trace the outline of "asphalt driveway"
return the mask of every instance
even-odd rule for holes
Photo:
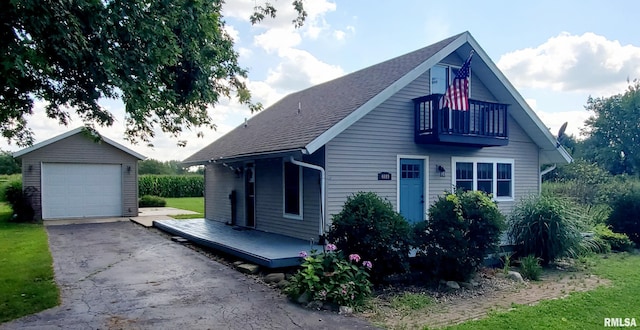
[[[246,329],[361,329],[371,327],[368,323],[355,317],[340,316],[334,313],[307,310],[290,303],[275,291],[195,251],[171,241],[155,232],[129,222],[82,224],[47,227],[50,247],[54,261],[55,278],[61,289],[62,302],[60,306],[1,325],[0,329]]]

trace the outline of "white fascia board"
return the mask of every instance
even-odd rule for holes
[[[409,72],[378,94],[340,121],[309,143],[305,147],[306,151],[310,154],[316,151],[363,117],[410,83],[417,79],[421,75],[431,68],[468,41],[470,34],[465,32],[438,52]]]
[[[559,158],[563,160],[567,163],[571,163],[573,160],[571,156],[561,147],[556,147],[557,143],[555,138],[536,114],[529,106],[522,96],[498,68],[495,64],[479,45],[471,35],[468,35],[468,41],[472,47],[500,82],[507,90],[518,104],[524,111],[526,115],[530,118],[537,128],[543,135],[545,139],[544,141],[534,140],[543,151],[544,152],[553,152],[554,149],[558,154]],[[526,129],[526,125],[521,125],[525,131]],[[533,137],[534,133],[526,132]],[[550,158],[558,158],[556,157],[547,157]]]
[[[16,158],[51,144],[76,134],[80,132],[83,127],[79,127],[72,130],[41,142],[35,144],[29,147],[20,150],[13,153],[13,157]]]
[[[44,147],[79,133],[85,128],[83,127],[77,127],[77,128],[41,142],[33,145],[24,149],[17,151],[12,154],[14,158],[20,157],[26,154]],[[147,159],[147,157],[136,152],[100,134],[101,140],[116,148],[133,156],[141,160]]]

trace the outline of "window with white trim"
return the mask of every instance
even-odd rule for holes
[[[499,200],[513,200],[514,183],[513,179],[514,159],[453,157],[452,162],[455,175],[453,185],[456,189],[467,190],[482,191],[493,195],[494,199]]]
[[[302,200],[303,202],[302,193],[302,168],[290,162],[283,162],[283,213],[285,217],[297,219],[302,219]]]

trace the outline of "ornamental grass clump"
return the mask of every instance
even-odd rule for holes
[[[581,233],[580,213],[576,206],[568,199],[554,196],[542,195],[538,196],[531,196],[524,198],[517,203],[510,216],[508,234],[510,239],[515,245],[517,256],[525,256],[532,255],[540,259],[544,266],[560,257],[567,256],[571,257],[576,256],[576,252],[583,250],[582,244],[583,240]]]
[[[368,272],[373,266],[372,261],[364,260],[357,254],[352,254],[347,257],[332,244],[327,244],[324,252],[311,251],[310,255],[303,251],[299,254],[303,259],[300,270],[292,276],[284,290],[290,298],[296,300],[306,295],[309,301],[317,301],[335,304],[341,306],[357,307],[362,305],[371,294],[371,285]]]

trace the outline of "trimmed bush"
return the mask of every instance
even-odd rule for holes
[[[372,192],[361,192],[348,197],[341,212],[333,216],[331,229],[328,234],[329,240],[347,254],[358,254],[365,260],[373,262],[373,269],[371,273],[371,280],[375,283],[382,283],[385,276],[398,273],[405,273],[408,269],[408,258],[411,242],[411,226],[400,214],[394,211],[392,205]]]
[[[611,205],[612,210],[607,221],[613,231],[619,233],[624,233],[636,244],[640,244],[640,188],[636,187],[631,187],[630,189],[624,190],[613,197]]]
[[[417,268],[428,271],[437,278],[452,280],[468,280],[471,276],[483,263],[485,258],[488,254],[497,250],[501,232],[505,226],[505,220],[496,203],[485,193],[478,191],[466,191],[468,192],[447,193],[443,196],[439,196],[437,201],[429,208],[429,221],[419,223],[414,226],[414,234],[415,246],[418,250],[415,264]]]
[[[142,196],[139,200],[139,207],[162,207],[166,206],[166,200],[158,196],[146,195]]]
[[[626,234],[613,232],[610,227],[603,225],[599,225],[593,228],[597,238],[607,243],[613,251],[618,251],[622,252],[626,251],[630,251],[634,248],[634,243],[629,238]]]
[[[10,221],[19,222],[31,222],[34,218],[34,211],[28,199],[24,194],[22,188],[22,183],[21,179],[14,179],[6,183],[4,187],[4,198],[10,205],[13,211],[13,215]]]
[[[579,220],[580,215],[575,205],[565,198],[543,195],[525,197],[517,203],[510,216],[508,234],[511,242],[515,244],[516,252],[519,256],[525,256],[532,255],[541,259],[542,264],[547,264],[559,257],[574,254],[581,249],[581,243],[582,239]]]
[[[143,175],[139,177],[139,196],[151,195],[168,198],[189,197],[204,197],[204,176],[200,175]]]

